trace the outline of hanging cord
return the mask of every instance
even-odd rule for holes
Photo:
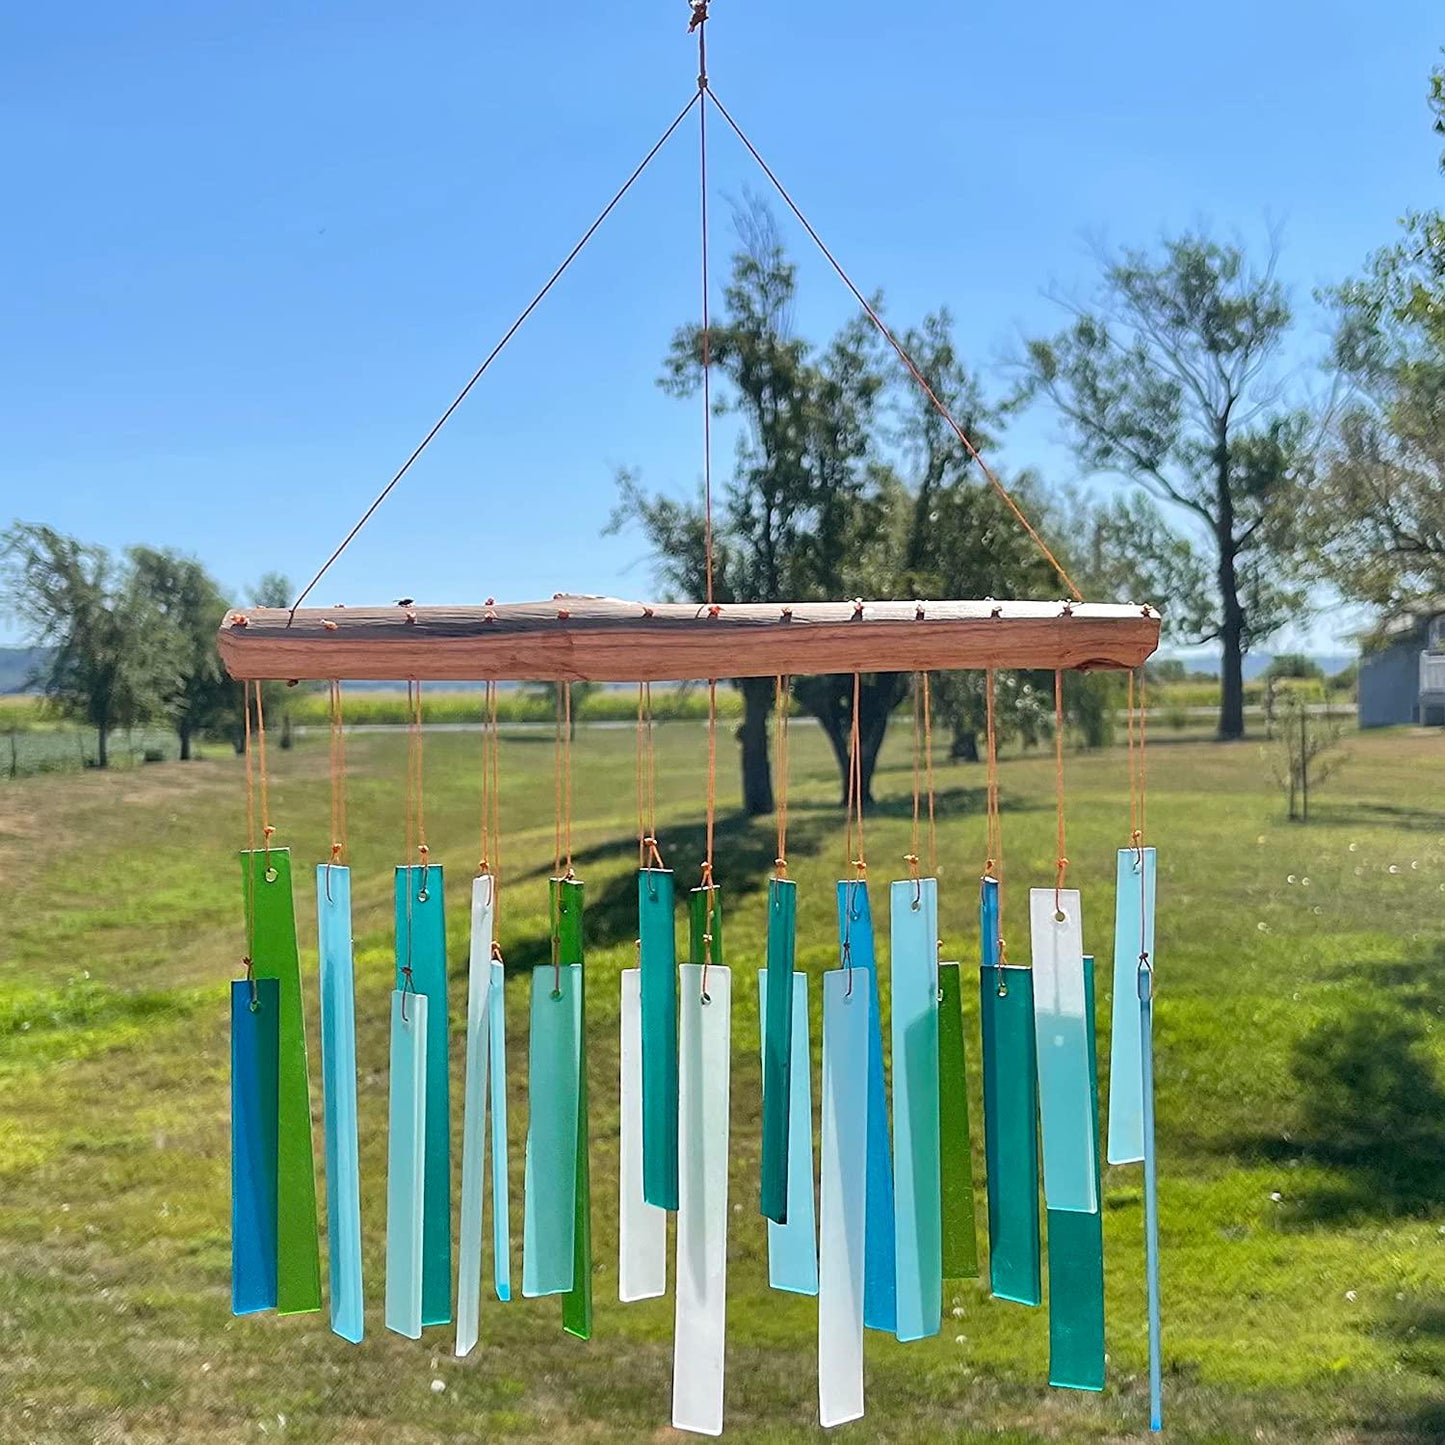
[[[413,678],[407,683],[408,723],[408,771],[405,813],[405,844],[406,952],[402,970],[402,1022],[408,1022],[407,997],[415,992],[412,964],[413,928],[413,892],[410,875],[413,850],[420,861],[421,874],[415,894],[416,902],[428,901],[429,849],[426,841],[424,798],[423,706],[421,683]]]
[[[431,429],[354,525],[339,545],[298,596],[290,609],[291,621],[302,604],[430,444],[528,319],[550,292],[693,109],[700,103],[702,91],[694,93],[663,134],[589,227],[564,260],[519,315]]]
[[[575,878],[573,863],[573,834],[572,815],[574,794],[571,739],[572,719],[572,696],[570,683],[558,683],[556,701],[556,729],[554,755],[555,808],[554,813],[554,878],[571,881]]]
[[[996,718],[996,677],[993,668],[985,672],[986,762],[986,856],[983,876],[996,882],[998,926],[997,949],[997,990],[1000,997],[1006,996],[1007,986],[1003,970],[1007,961],[1003,924],[1004,911],[1003,844],[999,798],[997,725]]]
[[[263,843],[265,862],[264,878],[267,883],[275,882],[276,874],[271,864],[271,842],[275,829],[270,820],[269,789],[263,697],[262,693],[263,685],[260,681],[254,682],[257,723],[257,734],[259,773],[259,792]]]
[[[701,996],[703,1004],[711,1001],[707,986],[709,973],[713,958],[713,928],[716,887],[714,872],[714,848],[716,803],[717,719],[716,680],[709,680],[708,750],[707,767],[705,856],[701,870],[701,886],[707,893],[705,930],[702,937],[703,951],[703,969],[701,981]]]
[[[331,884],[332,868],[345,863],[347,859],[347,814],[345,738],[340,680],[333,680],[328,683],[330,728],[329,738],[330,750],[331,844],[325,875],[325,891],[328,902],[332,901]]]
[[[791,681],[789,677],[779,676],[776,680],[775,703],[775,765],[779,779],[775,809],[777,825],[777,853],[775,859],[775,877],[781,881],[788,878],[787,849],[789,762],[789,720]]]
[[[639,870],[666,870],[657,835],[656,814],[656,755],[654,723],[650,682],[638,684],[638,708],[636,769],[639,861]]]
[[[489,876],[493,879],[492,898],[494,908],[499,897],[501,864],[500,787],[500,745],[497,683],[489,680],[485,688],[482,747],[481,830],[478,876]]]
[[[1061,896],[1069,861],[1066,855],[1064,785],[1064,720],[1062,670],[1055,670],[1055,743],[1057,822],[1057,868],[1055,890],[1055,922],[1063,922],[1065,916],[1062,911]]]
[[[912,738],[912,811],[910,851],[904,856],[914,888],[913,909],[919,908],[921,897],[920,857],[920,822],[922,798],[922,764],[921,673],[915,673],[911,690]]]
[[[243,682],[244,746],[247,827],[246,908],[246,925],[245,954],[242,961],[245,977],[249,987],[249,1008],[252,1013],[259,1012],[259,1001],[254,969],[255,935],[255,896],[256,808],[252,745],[251,684]]]
[[[882,336],[898,357],[940,416],[953,432],[996,493],[1000,497],[1076,601],[1082,601],[1082,595],[1065,569],[1000,480],[986,463],[965,432],[925,378],[921,370],[837,260],[756,148],[712,90],[704,87],[705,101],[710,101],[764,173],[779,195]]]
[[[925,774],[928,810],[929,867],[931,876],[938,878],[939,868],[936,816],[936,802],[931,719],[931,687],[930,674],[925,671],[922,676]]]
[[[853,679],[852,715],[851,719],[847,795],[847,820],[845,838],[845,864],[854,868],[858,880],[865,880],[867,869],[863,813],[860,723],[861,676],[855,672]],[[856,831],[856,851],[854,844],[855,827]]]
[[[1147,946],[1146,887],[1144,864],[1144,847],[1147,787],[1147,722],[1144,669],[1140,668],[1138,682],[1138,738],[1136,751],[1134,731],[1135,677],[1132,671],[1129,675],[1129,755],[1131,826],[1131,844],[1135,851],[1135,871],[1139,878],[1140,898],[1140,938],[1138,960],[1140,974],[1152,973],[1152,964]]]

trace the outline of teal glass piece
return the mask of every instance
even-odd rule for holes
[[[995,1297],[1037,1307],[1042,1301],[1040,1237],[1038,1107],[1032,976],[1029,968],[999,966],[997,881],[984,878],[981,899],[983,953],[980,974],[980,1005],[986,1170],[991,1291]]]
[[[427,1134],[425,1142],[425,1199],[423,1281],[423,1325],[437,1325],[451,1322],[452,1276],[449,1054],[449,1027],[442,867],[430,865],[397,868],[395,877],[397,986],[405,984],[403,970],[409,963],[413,989],[427,998]]]
[[[238,980],[231,985],[231,1047],[232,1313],[244,1315],[275,1309],[277,1302],[277,1181],[279,1006],[279,987],[276,979]]]
[[[790,1170],[789,1129],[793,1109],[791,1074],[793,1064],[794,972],[796,925],[796,884],[789,880],[775,878],[769,881],[767,947],[764,996],[762,1002],[763,1077],[760,1185],[760,1213],[778,1226],[788,1221]],[[809,1195],[812,1191],[810,1168]]]
[[[873,927],[867,885],[860,880],[839,881],[837,892],[841,962],[856,973],[854,986],[867,989],[870,1003],[868,1063],[867,1174],[864,1313],[865,1327],[893,1334],[897,1329],[894,1194],[878,981],[875,960]]]
[[[1093,1391],[1102,1391],[1105,1381],[1105,1320],[1102,1211],[1072,1211],[1049,1208],[1047,1214],[1049,1278],[1050,1384],[1057,1387]],[[1096,1047],[1094,1031],[1094,960],[1084,958],[1084,979],[1088,1025],[1088,1095],[1094,1135],[1098,1133],[1098,1092]],[[1101,1169],[1097,1149],[1094,1154],[1097,1188],[1101,1189]]]
[[[491,964],[492,976],[489,998],[490,1045],[489,1052],[491,1115],[491,1169],[494,1248],[494,1287],[498,1300],[505,1302],[511,1299],[508,1122],[506,1055],[505,968],[502,961],[494,959]]]
[[[891,1033],[894,1180],[896,1212],[896,1336],[905,1342],[939,1334],[942,1314],[942,1198],[939,1105],[938,932],[937,881],[930,879],[893,882],[890,895]]]
[[[1145,1153],[1143,1078],[1138,980],[1141,954],[1152,962],[1154,953],[1154,926],[1157,868],[1154,848],[1118,850],[1116,898],[1107,1158],[1110,1164],[1142,1162]]]
[[[426,1070],[428,1043],[428,1000],[422,995],[399,989],[392,993],[389,1106],[386,1240],[385,1320],[386,1328],[414,1340],[422,1334],[423,1302],[426,1111],[427,1107]]]
[[[814,1296],[818,1287],[818,1261],[813,1167],[811,1071],[809,1048],[808,978],[803,972],[792,974],[789,1087],[789,1120],[787,1174],[788,1216],[786,1222],[767,1221],[769,1284],[775,1290]],[[760,1017],[765,1017],[773,978],[766,968],[758,972]],[[765,1031],[762,1038],[765,1069],[768,1041]]]
[[[524,1176],[523,1297],[564,1294],[573,1287],[580,1050],[582,1020],[581,965],[568,965],[556,970],[550,964],[532,970],[528,1090],[529,1107]]]
[[[664,1210],[676,1211],[678,1204],[678,1009],[674,874],[669,870],[643,869],[638,880],[642,1026],[643,1201]]]
[[[976,1278],[979,1274],[965,1046],[962,1010],[962,970],[958,963],[941,963],[939,967],[939,1067],[943,1278],[949,1280]]]
[[[319,966],[331,1330],[354,1344],[362,1341],[364,1329],[352,923],[350,868],[325,863],[317,868]]]

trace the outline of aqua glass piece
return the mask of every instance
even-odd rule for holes
[[[822,1096],[818,1318],[818,1380],[820,1424],[826,1429],[861,1417],[864,1412],[864,1379],[863,1368],[867,1170],[868,1058],[871,1034],[871,995],[843,970],[824,973],[823,984]]]
[[[678,1188],[677,1134],[678,1130],[678,1046],[676,937],[674,875],[670,870],[641,869],[638,879],[642,1025],[642,1144],[643,1192],[646,1203],[668,1211],[677,1210]]]
[[[555,969],[550,964],[532,970],[528,1087],[529,1108],[525,1160],[522,1296],[529,1297],[567,1293],[573,1286],[580,1056],[582,1018],[581,965],[570,965]]]
[[[317,868],[318,926],[323,1095],[331,1325],[333,1332],[355,1344],[363,1340],[364,1328],[352,922],[350,868],[325,863]]]
[[[466,1357],[476,1345],[479,1334],[483,1229],[483,1192],[486,1149],[486,1100],[491,1032],[492,947],[494,943],[496,879],[487,873],[472,880],[466,1025],[460,1226],[458,1253],[456,1356]]]
[[[942,1243],[939,1090],[938,947],[937,881],[933,878],[893,882],[890,893],[891,1039],[895,1213],[897,1338],[907,1342],[939,1334],[942,1315]]]
[[[1049,1208],[1047,1212],[1049,1280],[1050,1384],[1057,1387],[1094,1391],[1103,1390],[1105,1379],[1105,1321],[1102,1211],[1071,1211]],[[1098,1093],[1094,1011],[1094,960],[1087,956],[1083,961],[1088,1047],[1089,1102],[1095,1139],[1098,1131]],[[1101,1190],[1101,1165],[1096,1147],[1094,1154],[1097,1188]]]
[[[818,1292],[818,1267],[812,1145],[811,1074],[809,1051],[808,978],[803,972],[792,974],[789,1087],[789,1123],[787,1169],[788,1216],[785,1223],[767,1220],[769,1285],[772,1289],[812,1296]],[[769,969],[758,971],[760,1017],[765,1019],[772,979]],[[765,1029],[762,1036],[765,1072],[768,1041]]]
[[[867,1174],[867,1210],[864,1317],[866,1327],[894,1334],[897,1327],[894,1193],[878,982],[875,959],[873,929],[867,884],[860,880],[839,881],[837,891],[841,959],[846,972],[851,967],[855,975],[854,988],[865,988],[870,1000],[868,1065]]]
[[[562,965],[575,967],[579,1014],[576,1153],[574,1180],[573,1283],[563,1299],[563,1331],[585,1340],[591,1337],[593,1312],[588,1081],[583,926],[584,884],[570,877],[551,881],[551,894],[554,948]]]
[[[386,1328],[414,1340],[420,1337],[423,1324],[425,1171],[427,1090],[428,1000],[422,995],[399,989],[392,994],[387,1187],[385,1315]]]
[[[231,1053],[232,1313],[239,1316],[274,1309],[277,1303],[277,1157],[279,1009],[279,987],[275,978],[254,981],[239,980],[231,983]]]
[[[1094,1046],[1091,1019],[1086,1013],[1080,895],[1077,890],[1031,889],[1030,902],[1033,986],[1045,1202],[1048,1208],[1087,1212],[1099,1209],[1097,1129],[1090,1125],[1089,1057]]]
[[[1118,851],[1117,870],[1107,1156],[1109,1164],[1137,1163],[1144,1158],[1144,1106],[1138,978],[1141,954],[1153,961],[1157,856],[1154,848],[1128,849]]]
[[[489,1051],[491,1114],[491,1180],[492,1184],[494,1288],[498,1299],[505,1302],[511,1299],[508,1117],[506,1058],[505,964],[494,958],[491,964],[492,978],[489,999],[490,1046]]]
[[[452,1278],[449,1051],[449,1026],[442,866],[429,864],[395,870],[397,987],[404,986],[403,968],[410,963],[413,990],[427,998],[427,1134],[425,1142],[425,1202],[423,1280],[423,1325],[450,1323]]]
[[[1141,1024],[1141,1063],[1142,1067],[1147,1301],[1149,1348],[1150,1429],[1157,1432],[1163,1429],[1162,1392],[1162,1338],[1158,1219],[1157,1164],[1155,1149],[1153,1033],[1153,968],[1140,966],[1137,983]]]
[[[793,1107],[791,1087],[796,919],[796,884],[790,880],[774,878],[769,882],[766,981],[761,1009],[763,1049],[763,1073],[760,1190],[760,1213],[778,1226],[787,1224],[789,1201],[789,1127]]]
[[[241,853],[248,939],[255,978],[278,981],[277,1308],[281,1314],[304,1313],[321,1309],[321,1271],[307,1050],[289,849],[274,848]]]
[[[644,1187],[643,1139],[644,1129],[641,1025],[642,1005],[640,968],[622,970],[620,977],[618,1270],[619,1301],[629,1303],[666,1294],[667,1211],[646,1202]]]
[[[939,1069],[942,1237],[942,1264],[944,1280],[975,1278],[979,1274],[966,1060],[962,1008],[961,967],[956,963],[939,964]]]

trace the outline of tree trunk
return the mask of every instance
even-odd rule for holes
[[[177,728],[179,744],[179,761],[189,761],[192,757],[192,733],[189,724],[183,724]]]
[[[950,751],[950,761],[976,763],[980,761],[977,732],[972,730],[956,729]]]
[[[775,698],[775,685],[772,679],[743,679],[741,684],[744,700],[744,719],[738,730],[740,750],[743,809],[748,817],[755,817],[773,812],[774,803],[769,752],[768,720]]]
[[[100,723],[97,728],[97,767],[101,769],[107,769],[109,760],[108,745],[108,735],[109,729],[106,723]]]
[[[1217,737],[1222,741],[1241,740],[1245,735],[1243,675],[1245,616],[1239,598],[1234,502],[1231,484],[1226,424],[1221,426],[1215,451],[1217,474],[1217,498],[1216,539],[1219,557],[1217,578],[1221,604],[1222,679],[1221,704]]]
[[[1224,623],[1220,633],[1223,646],[1221,707],[1217,735],[1220,741],[1241,740],[1245,735],[1243,671],[1243,616],[1236,603],[1232,610],[1226,605]]]

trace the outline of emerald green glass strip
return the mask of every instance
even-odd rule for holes
[[[788,1207],[789,1123],[790,1119],[795,941],[796,931],[796,885],[792,881],[774,878],[769,882],[766,981],[763,1024],[763,1079],[760,1198],[760,1214],[778,1224],[787,1224]]]
[[[966,1059],[961,996],[961,968],[956,962],[939,964],[939,1074],[942,1177],[943,1275],[946,1280],[978,1277],[978,1263],[973,1172],[970,1134]]]
[[[309,1075],[289,850],[276,848],[241,853],[248,940],[256,978],[277,979],[279,999],[277,1223],[277,1309],[282,1315],[320,1310],[322,1301],[316,1188],[309,1089]]]
[[[1047,1213],[1049,1279],[1050,1382],[1051,1386],[1100,1392],[1105,1382],[1105,1326],[1102,1207],[1092,1212],[1049,1209]],[[1094,959],[1084,957],[1086,1025],[1092,1136],[1096,1146],[1099,1128],[1099,1098],[1095,1028]],[[1101,1169],[1095,1148],[1096,1187],[1102,1205]]]
[[[641,1056],[643,1198],[646,1203],[672,1212],[678,1208],[678,1036],[676,936],[674,876],[670,870],[646,869],[639,872],[639,960],[641,996]]]
[[[579,1068],[575,1189],[574,1257],[573,1286],[563,1297],[563,1331],[585,1340],[591,1338],[593,1319],[592,1265],[585,984],[583,930],[584,886],[579,880],[553,879],[550,884],[553,934],[558,960],[564,965],[578,965],[576,975],[580,991]]]

